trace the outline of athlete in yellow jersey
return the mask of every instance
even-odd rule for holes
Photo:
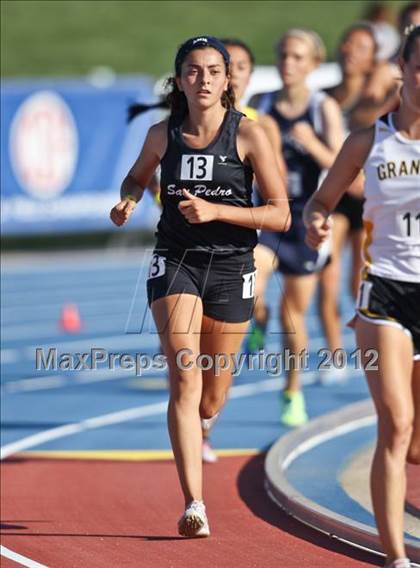
[[[244,105],[246,106],[239,106],[238,110],[239,110],[246,115],[246,117],[252,120],[258,120],[258,114],[257,110],[249,106]]]

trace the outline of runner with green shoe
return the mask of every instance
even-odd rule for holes
[[[274,271],[278,270],[284,275],[280,314],[284,348],[297,355],[307,348],[307,337],[305,325],[305,314],[313,297],[318,281],[318,274],[328,262],[329,250],[313,251],[305,243],[305,229],[302,218],[303,207],[317,188],[321,172],[331,166],[341,146],[344,136],[341,113],[337,102],[322,92],[311,92],[306,84],[307,76],[324,59],[325,51],[321,38],[311,30],[291,29],[281,38],[277,46],[277,65],[283,84],[281,90],[254,96],[250,103],[261,113],[265,112],[275,120],[281,135],[288,177],[288,193],[292,215],[292,227],[286,234],[261,232],[259,242],[254,252],[257,274],[253,329],[248,337],[247,352],[255,352],[264,348],[264,336],[268,318],[268,311],[264,303],[264,292],[270,276]],[[281,423],[291,427],[299,426],[307,421],[304,398],[300,388],[300,371],[297,367],[287,370],[286,384],[281,399]]]

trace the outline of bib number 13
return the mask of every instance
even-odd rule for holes
[[[152,259],[150,264],[148,278],[150,279],[155,278],[161,276],[165,273],[166,269],[165,262],[166,258],[161,256],[157,254],[153,254]]]
[[[211,181],[213,178],[213,168],[214,156],[208,155],[200,155],[195,154],[191,155],[182,155],[181,168],[181,180],[188,180]]]

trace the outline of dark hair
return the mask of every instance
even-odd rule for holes
[[[403,33],[407,25],[409,25],[409,21],[411,13],[416,11],[420,11],[420,1],[416,0],[409,3],[403,7],[399,14],[398,19],[399,28],[401,33]]]
[[[127,123],[129,123],[135,118],[141,114],[150,110],[159,109],[165,109],[169,108],[168,102],[164,99],[158,102],[150,104],[134,103],[128,106],[127,111]]]
[[[219,52],[222,56],[226,67],[226,73],[228,73],[230,61],[230,56],[223,43],[217,38],[213,36],[198,36],[189,39],[179,46],[175,59],[175,75],[180,77],[182,64],[190,52],[197,49],[212,48]]]
[[[171,115],[176,117],[183,118],[188,114],[188,105],[186,97],[184,93],[178,89],[175,77],[171,77],[166,81],[166,86],[169,90],[166,98],[167,104],[171,111]],[[223,94],[221,98],[222,106],[227,109],[235,108],[235,97],[233,89],[229,82],[227,90]]]
[[[230,59],[225,47],[221,41],[211,36],[203,36],[203,38],[194,38],[181,45],[177,52],[175,67],[176,76],[168,79],[165,86],[168,90],[166,100],[171,111],[171,115],[176,117],[182,120],[188,113],[188,104],[185,94],[179,90],[175,78],[180,76],[182,63],[191,51],[211,47],[220,52],[224,61],[226,74],[229,75],[229,67]],[[234,108],[235,102],[235,96],[232,88],[229,82],[227,91],[222,94],[221,101],[222,105],[227,109]],[[195,45],[190,49],[192,42]]]
[[[175,78],[180,76],[182,64],[189,53],[194,50],[200,49],[211,48],[215,49],[222,55],[225,66],[226,74],[229,75],[229,69],[230,57],[222,42],[216,38],[209,36],[201,36],[203,37],[192,38],[183,43],[178,49],[175,61],[175,77],[171,77],[166,80],[165,88],[168,92],[164,99],[154,104],[132,104],[128,108],[127,122],[131,122],[137,116],[149,110],[160,108],[169,108],[172,115],[182,119],[188,114],[188,107],[187,100],[184,93],[179,90]],[[222,105],[227,109],[234,108],[235,104],[235,96],[232,88],[229,82],[227,91],[222,94],[221,101]]]
[[[253,53],[250,48],[246,43],[241,40],[234,38],[223,38],[219,40],[223,43],[224,47],[238,47],[244,50],[247,54],[251,63],[251,67],[253,68],[255,64],[255,58]]]
[[[389,6],[385,2],[379,1],[374,2],[370,2],[367,6],[364,17],[371,22],[386,22],[392,24],[394,20],[394,16],[393,12]]]
[[[373,42],[374,48],[374,54],[376,54],[379,48],[375,33],[373,26],[370,22],[366,21],[360,21],[353,24],[348,28],[344,32],[341,37],[339,44],[340,45],[345,41],[346,41],[351,34],[356,31],[362,31],[368,34],[371,38]]]
[[[420,39],[420,26],[416,26],[408,33],[401,47],[401,57],[404,62],[408,62],[414,50],[416,41]]]
[[[158,109],[170,109],[171,115],[184,118],[188,113],[188,107],[187,100],[184,93],[178,89],[175,77],[170,77],[166,80],[165,87],[168,92],[165,98],[156,103],[149,104],[135,103],[128,106],[127,111],[127,123],[129,123],[138,116],[148,111]],[[229,82],[227,90],[223,94],[221,98],[222,105],[227,109],[235,108],[235,97],[233,89]]]

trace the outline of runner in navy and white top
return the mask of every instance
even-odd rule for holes
[[[318,280],[318,273],[325,266],[329,256],[328,246],[319,251],[311,250],[305,243],[305,229],[302,219],[303,206],[318,187],[321,171],[331,166],[344,138],[341,114],[337,103],[323,92],[311,92],[306,83],[308,74],[324,59],[325,51],[322,41],[316,33],[308,30],[291,29],[281,38],[277,46],[278,66],[283,83],[281,91],[259,95],[252,101],[261,112],[267,112],[277,123],[282,139],[283,154],[287,167],[288,193],[292,215],[292,227],[287,233],[261,231],[255,257],[258,272],[256,293],[257,299],[254,317],[254,326],[248,342],[248,351],[253,352],[263,348],[263,339],[268,318],[268,311],[264,303],[264,293],[269,278],[274,270],[279,270],[284,276],[280,311],[281,317],[283,345],[296,355],[307,348],[305,313],[313,296]],[[281,422],[288,426],[298,426],[308,421],[304,399],[300,386],[300,369],[294,368],[287,371],[287,379],[281,398]]]

